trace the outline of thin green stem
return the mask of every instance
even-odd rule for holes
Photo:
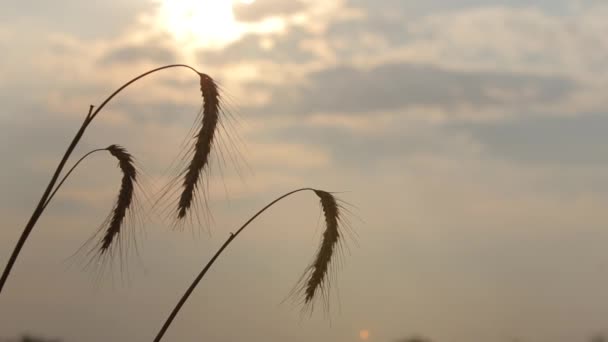
[[[186,291],[170,314],[162,327],[156,336],[153,342],[159,342],[162,338],[178,313],[189,297],[198,284],[219,256],[230,243],[254,220],[261,214],[276,203],[288,196],[298,192],[307,190],[314,191],[312,188],[302,188],[300,189],[294,190],[283,195],[274,200],[260,210],[241,226],[235,233],[231,233],[229,237],[215,254],[205,266]]]

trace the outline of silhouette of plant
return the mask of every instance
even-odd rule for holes
[[[174,226],[182,224],[196,210],[201,199],[206,200],[204,177],[209,166],[217,128],[222,125],[222,99],[216,83],[212,78],[185,64],[172,64],[148,71],[132,79],[117,89],[96,108],[91,106],[82,124],[64,154],[38,204],[26,225],[0,278],[0,294],[27,239],[41,216],[60,188],[81,162],[96,152],[106,151],[117,160],[122,176],[119,192],[112,210],[95,234],[84,246],[93,240],[93,247],[88,253],[94,260],[111,261],[116,252],[121,253],[125,250],[121,241],[123,236],[132,236],[133,232],[125,231],[125,227],[129,227],[129,219],[137,215],[134,211],[138,208],[136,192],[138,188],[139,172],[132,155],[123,147],[113,144],[105,148],[92,150],[83,156],[59,179],[69,158],[93,120],[111,99],[131,84],[148,75],[161,70],[177,67],[183,67],[195,72],[199,78],[203,102],[202,109],[198,116],[191,147],[183,155],[189,159],[176,178],[165,187],[161,197],[173,194],[172,188],[177,187],[181,191],[170,214]],[[312,262],[305,270],[291,295],[299,298],[305,309],[312,311],[317,298],[321,299],[327,310],[329,304],[328,295],[339,259],[342,253],[343,237],[349,224],[344,214],[345,209],[339,200],[330,192],[311,188],[301,188],[287,193],[274,200],[255,214],[230,236],[217,252],[205,266],[181,298],[156,336],[155,341],[160,341],[179,311],[195,288],[225,248],[254,220],[262,213],[279,201],[293,194],[304,191],[311,191],[318,197],[324,215],[326,228],[323,234],[321,243]],[[24,337],[23,341],[36,341],[32,338]],[[119,260],[125,259],[121,254]]]
[[[301,279],[300,284],[296,286],[294,295],[300,294],[303,298],[304,307],[313,310],[314,302],[320,293],[325,305],[329,305],[328,297],[330,284],[332,279],[330,274],[334,269],[336,256],[340,257],[343,232],[350,225],[342,213],[344,208],[332,194],[328,192],[311,188],[301,188],[287,193],[279,197],[260,210],[241,226],[235,233],[231,233],[225,242],[205,266],[178,302],[155,338],[154,342],[160,341],[178,313],[197,285],[227,246],[254,220],[261,214],[276,203],[293,194],[303,191],[313,191],[320,200],[325,219],[326,227],[321,244],[312,263],[306,269]]]
[[[97,150],[92,151],[79,160],[59,184],[55,186],[69,158],[83,136],[86,130],[103,108],[119,93],[133,83],[155,72],[167,69],[180,67],[188,69],[196,73],[200,80],[201,90],[204,102],[202,126],[190,165],[184,176],[184,188],[181,197],[187,199],[179,202],[178,210],[178,219],[186,218],[200,178],[200,174],[205,168],[208,162],[208,155],[211,148],[219,110],[219,93],[213,79],[207,75],[198,71],[192,67],[184,64],[172,64],[150,70],[130,80],[117,89],[96,108],[91,105],[84,120],[60,161],[53,175],[14,248],[0,279],[0,294],[27,239],[52,198],[67,177],[84,158]],[[105,233],[101,242],[99,256],[105,256],[112,248],[112,244],[116,243],[115,237],[119,236],[123,221],[132,204],[133,188],[136,181],[136,171],[131,162],[131,156],[122,148],[112,145],[106,149],[115,157],[119,159],[119,165],[123,173],[123,180],[120,193],[112,215],[107,222]]]

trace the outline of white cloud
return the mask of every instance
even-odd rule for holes
[[[588,81],[606,80],[608,76],[608,69],[602,61],[608,56],[608,45],[602,37],[608,29],[608,25],[598,21],[596,8],[565,16],[550,15],[537,9],[528,8],[488,7],[428,16],[408,23],[408,41],[391,53],[394,57],[439,65],[460,70],[492,70],[551,75],[562,75],[570,78]],[[383,58],[391,58],[384,54]]]

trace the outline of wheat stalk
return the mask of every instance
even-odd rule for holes
[[[254,220],[261,214],[269,208],[281,200],[293,194],[303,191],[313,191],[320,199],[327,225],[321,246],[316,254],[315,261],[308,268],[310,272],[310,276],[306,282],[305,291],[305,304],[311,303],[316,297],[319,288],[327,290],[330,283],[326,280],[328,275],[335,251],[335,246],[339,244],[341,235],[339,232],[341,219],[339,207],[336,199],[331,193],[324,191],[311,188],[301,188],[287,193],[274,200],[260,210],[241,226],[235,233],[231,233],[229,237],[197,276],[178,302],[156,336],[153,342],[159,342],[162,338],[177,315],[191,294],[207,272],[227,246]]]
[[[180,67],[186,68],[200,75],[202,74],[190,66],[183,64],[172,64],[150,70],[132,79],[121,86],[117,89],[109,96],[96,108],[91,105],[87,114],[83,122],[65,151],[48,184],[45,190],[22,232],[13,250],[0,279],[0,293],[1,293],[8,278],[24,245],[36,224],[43,213],[53,195],[57,189],[55,186],[64,168],[72,153],[80,141],[91,122],[110,101],[123,90],[133,83],[153,73],[166,69]]]

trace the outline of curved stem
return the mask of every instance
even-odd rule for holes
[[[279,197],[260,210],[254,215],[237,230],[236,233],[231,233],[229,237],[216,253],[197,276],[181,298],[167,319],[155,338],[153,342],[159,342],[164,335],[179,311],[208,270],[223,251],[252,221],[269,208],[284,198],[298,192],[307,190],[314,191],[312,188],[301,188],[287,193]]]
[[[94,119],[103,107],[114,97],[124,89],[133,83],[142,78],[152,73],[162,70],[170,68],[179,67],[183,67],[191,70],[199,74],[201,74],[197,70],[190,66],[185,64],[172,64],[153,69],[138,76],[132,79],[124,84],[120,87],[105,100],[101,104],[90,117],[90,120]]]
[[[315,191],[315,189],[306,187],[308,188],[301,188],[287,193],[279,197],[271,202],[259,211],[246,222],[234,233],[234,237],[238,236],[251,222],[266,210],[276,203],[283,199],[284,198],[289,196],[295,193],[303,191]]]
[[[26,241],[48,203],[50,194],[56,183],[65,165],[71,154],[79,142],[88,126],[106,104],[119,93],[131,84],[148,75],[161,70],[176,67],[184,67],[200,74],[196,69],[184,64],[172,64],[153,69],[138,76],[129,81],[120,87],[104,100],[100,106],[93,112],[94,106],[90,106],[88,113],[79,129],[65,152],[56,169],[52,177],[22,233],[13,250],[0,279],[0,294],[1,294],[10,273]]]
[[[55,188],[54,190],[49,196],[43,207],[43,210],[47,207],[50,202],[59,189],[67,179],[69,176],[82,161],[87,157],[92,154],[96,152],[103,151],[107,150],[107,148],[102,148],[104,149],[96,149],[91,151],[87,153],[78,160],[66,174],[63,178],[58,184]]]

